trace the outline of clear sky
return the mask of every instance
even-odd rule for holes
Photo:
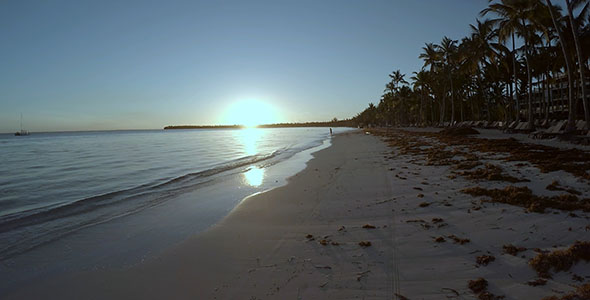
[[[40,131],[161,128],[166,125],[227,123],[227,111],[239,101],[252,100],[264,102],[277,111],[278,121],[289,122],[319,121],[351,117],[365,108],[369,102],[378,102],[389,72],[398,69],[409,76],[423,65],[418,56],[425,42],[439,42],[444,35],[458,40],[469,32],[469,24],[474,23],[479,11],[487,6],[488,0],[427,0],[243,1],[157,1],[5,0],[0,3],[0,133],[18,130],[20,113],[24,116],[25,129]]]

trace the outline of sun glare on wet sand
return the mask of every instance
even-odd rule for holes
[[[276,108],[270,104],[259,100],[242,100],[231,105],[226,112],[222,123],[230,125],[242,125],[248,127],[255,127],[264,124],[268,124],[279,123],[281,118]]]
[[[251,186],[256,187],[260,186],[262,183],[264,178],[264,174],[265,170],[263,168],[259,168],[255,166],[252,166],[247,172],[243,173],[244,177],[246,183]]]

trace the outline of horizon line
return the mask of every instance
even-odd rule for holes
[[[28,131],[31,133],[64,133],[87,132],[133,131],[149,131],[173,129],[184,129],[175,127],[194,127],[185,129],[214,129],[216,128],[220,129],[243,128],[263,128],[269,126],[275,126],[279,127],[282,125],[285,127],[296,127],[296,125],[322,124],[335,123],[348,122],[353,119],[342,119],[344,120],[332,121],[321,121],[299,122],[286,122],[265,124],[261,124],[254,126],[250,126],[238,124],[228,125],[229,124],[207,125],[168,125],[161,128],[146,128],[124,129],[125,128],[117,129],[102,129],[58,130],[36,131]],[[16,132],[10,131],[6,132],[0,132],[0,134],[13,134]]]

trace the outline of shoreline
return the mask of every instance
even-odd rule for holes
[[[281,156],[233,168],[209,177],[202,182],[194,182],[183,193],[164,195],[169,199],[163,199],[158,205],[91,225],[82,227],[36,246],[22,253],[16,254],[4,260],[0,269],[0,289],[1,293],[18,289],[41,278],[89,270],[126,268],[158,256],[161,252],[210,227],[221,220],[245,197],[279,187],[286,184],[286,178],[295,174],[305,168],[307,162],[311,157],[311,153],[330,146],[330,137],[323,137],[318,143],[314,143],[311,147],[292,151]],[[18,241],[18,232],[13,234],[19,243],[29,241],[23,237]]]
[[[379,153],[386,149],[385,144],[375,143],[375,137],[354,133],[342,133],[334,138],[332,146],[315,153],[305,169],[289,179],[287,185],[244,199],[228,216],[208,230],[189,239],[159,257],[139,266],[121,270],[100,271],[77,274],[56,279],[50,279],[34,285],[35,289],[13,293],[12,297],[32,297],[54,293],[53,298],[75,298],[81,296],[88,297],[89,291],[96,298],[113,298],[136,297],[156,298],[169,297],[182,299],[194,297],[205,298],[217,297],[218,293],[241,294],[239,290],[223,291],[224,284],[244,277],[236,276],[250,274],[250,270],[258,268],[263,271],[273,258],[264,256],[267,249],[276,247],[276,242],[294,244],[288,250],[296,254],[302,242],[305,243],[307,232],[314,230],[307,225],[297,230],[300,234],[294,235],[292,225],[304,223],[311,217],[309,213],[324,200],[316,194],[319,189],[329,186],[329,181],[341,164],[346,163],[340,155],[330,158],[334,149],[344,150],[353,145],[338,145],[346,136],[355,135],[371,140],[367,147],[379,146]],[[297,264],[307,264],[301,256]],[[254,293],[262,293],[262,289],[255,288]],[[63,286],[68,286],[67,291],[57,286]],[[194,283],[190,278],[199,278]],[[366,159],[362,154],[356,157]],[[106,284],[109,289],[101,289]],[[351,161],[359,163],[351,157]],[[288,261],[283,262],[290,265]]]
[[[489,283],[488,292],[509,299],[538,298],[571,291],[579,282],[571,278],[590,278],[588,262],[579,262],[566,272],[557,272],[543,285],[533,286],[528,283],[539,278],[527,262],[537,254],[536,249],[547,251],[561,249],[586,236],[588,214],[577,210],[574,215],[551,209],[545,214],[529,212],[518,206],[488,202],[461,192],[465,187],[478,186],[501,188],[508,183],[482,180],[475,181],[456,175],[450,165],[424,163],[420,154],[403,154],[398,147],[388,148],[387,141],[393,137],[378,137],[357,131],[336,135],[332,146],[315,153],[305,169],[287,180],[287,185],[246,198],[226,217],[207,231],[192,237],[158,257],[139,265],[119,270],[100,270],[45,280],[24,291],[17,291],[8,298],[49,296],[53,298],[177,298],[229,299],[240,298],[273,299],[336,299],[362,297],[372,299],[411,298],[438,299],[442,297],[475,297],[468,287],[469,281],[483,276]],[[587,183],[564,171],[542,173],[534,166],[517,161],[499,161],[501,155],[476,153],[483,162],[500,165],[508,175],[532,180],[513,185],[530,187],[536,195],[558,195],[562,192],[547,191],[544,186],[555,180],[580,192],[582,197],[589,197],[590,191]],[[518,256],[503,253],[502,247],[507,244],[526,247]],[[490,262],[483,265],[478,262],[480,256],[493,256]],[[432,140],[426,143],[437,149],[444,145]],[[461,145],[448,146],[460,152]],[[431,137],[417,137],[426,141]]]

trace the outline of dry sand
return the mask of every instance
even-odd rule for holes
[[[377,137],[358,131],[339,135],[333,139],[333,146],[314,154],[306,169],[290,179],[287,185],[246,199],[219,224],[171,249],[158,258],[128,269],[99,271],[48,279],[7,297],[11,299],[33,298],[44,299],[120,299],[124,298],[165,299],[404,299],[402,295],[410,299],[476,299],[467,286],[469,280],[483,277],[489,282],[489,292],[511,299],[537,299],[570,291],[580,283],[572,278],[574,274],[586,282],[590,279],[590,266],[587,262],[578,263],[570,271],[557,273],[543,286],[530,286],[526,282],[539,278],[527,262],[536,255],[532,248],[551,250],[555,247],[565,247],[577,240],[589,240],[588,214],[576,210],[574,218],[567,212],[554,211],[544,214],[526,212],[523,208],[504,204],[485,203],[459,191],[466,187],[475,186],[503,188],[508,182],[474,182],[460,176],[450,180],[450,166],[431,166],[414,156],[402,155],[390,148]],[[530,187],[536,195],[555,195],[563,192],[547,191],[544,186],[556,180],[583,193],[582,197],[590,197],[589,183],[563,171],[543,173],[531,165],[517,167],[518,162],[499,162],[493,154],[480,159],[498,163],[511,175],[532,180],[514,185]],[[528,248],[516,256],[503,253],[502,248],[506,243]],[[493,255],[496,259],[485,266],[475,263],[480,255]],[[471,240],[463,244],[453,242],[451,235]],[[444,242],[434,242],[437,237],[444,237]],[[360,242],[370,242],[370,246],[360,246]]]

